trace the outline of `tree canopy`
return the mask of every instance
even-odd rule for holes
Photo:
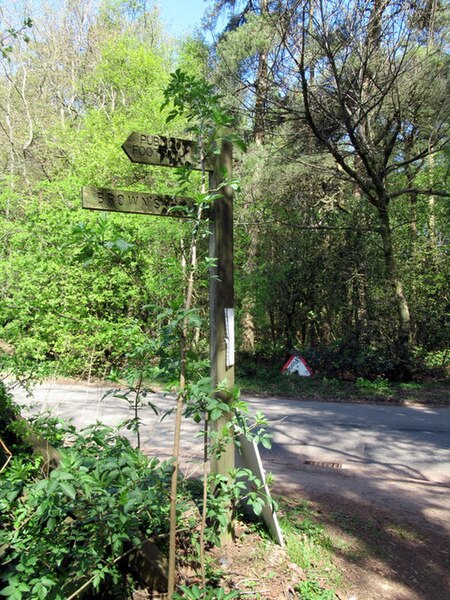
[[[129,162],[120,147],[132,131],[185,136],[190,127],[189,116],[178,114],[165,92],[175,69],[204,82],[234,118],[234,133],[247,143],[236,148],[235,161],[241,184],[235,207],[236,294],[238,350],[250,354],[280,357],[294,349],[304,352],[318,373],[408,378],[445,363],[449,346],[449,213],[448,8],[442,3],[348,0],[212,2],[205,22],[214,32],[215,43],[208,44],[202,36],[173,41],[165,33],[156,11],[145,2],[59,0],[36,14],[27,14],[25,2],[2,8],[0,34],[0,253],[0,338],[15,346],[15,356],[1,359],[45,372],[101,376],[121,366],[135,339],[150,338],[164,325],[160,311],[179,302],[189,229],[182,221],[135,215],[91,214],[81,210],[80,187],[89,185],[172,194],[179,184],[174,174]],[[195,288],[195,303],[206,318],[208,236],[205,228],[199,247],[201,265]],[[195,335],[200,353],[207,353],[206,323]],[[187,195],[195,189],[195,173],[186,184]]]

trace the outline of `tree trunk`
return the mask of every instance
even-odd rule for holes
[[[378,214],[380,225],[380,234],[382,239],[387,281],[392,290],[395,303],[398,315],[399,328],[396,343],[398,356],[397,375],[401,380],[406,380],[411,378],[411,340],[412,334],[410,312],[408,303],[404,293],[403,285],[399,275],[393,249],[392,234],[388,209],[388,203],[387,199],[381,199]]]
[[[429,245],[431,250],[435,250],[437,245],[436,232],[435,199],[435,195],[430,195],[428,199],[429,216],[428,220],[429,236]],[[428,175],[429,179],[429,185],[430,189],[433,188],[434,183],[434,179],[435,165],[434,155],[430,153],[430,154],[427,158],[429,173]]]
[[[266,48],[259,52],[258,61],[258,69],[255,84],[255,106],[254,129],[254,140],[257,145],[264,145],[266,129],[266,111],[268,88],[268,52]],[[261,0],[261,16],[264,18],[268,13],[268,0]]]
[[[409,195],[410,222],[410,254],[413,255],[418,236],[417,219],[417,193],[412,191]]]
[[[268,88],[268,51],[265,49],[259,52],[257,75],[255,83],[255,108],[253,129],[254,135],[254,141],[257,146],[263,145],[265,141],[266,129],[266,111]],[[242,333],[242,349],[246,352],[252,353],[255,349],[256,337],[255,338],[254,307],[254,298],[251,292],[247,292],[242,301],[243,316],[241,321]],[[248,257],[245,267],[245,271],[251,276],[254,270],[259,236],[257,226],[250,225],[249,230],[249,240]],[[261,15],[264,17],[268,12],[268,0],[261,0]]]

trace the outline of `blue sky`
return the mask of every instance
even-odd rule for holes
[[[188,33],[193,33],[195,29],[200,27],[201,21],[207,8],[213,5],[214,0],[154,0],[159,7],[161,18],[164,23],[166,31],[174,36],[181,36]],[[36,13],[39,14],[39,10],[44,1],[42,0],[31,0],[30,4]],[[17,7],[21,16],[22,12],[21,7],[26,4],[26,0],[22,0],[22,2],[17,2]],[[58,5],[58,1],[49,0],[50,5]],[[0,6],[7,4],[6,0],[0,0]],[[149,8],[154,3],[148,3]],[[12,4],[14,7],[14,0]]]
[[[159,0],[159,3],[162,19],[166,26],[168,31],[173,35],[178,36],[186,33],[193,32],[196,28],[200,26],[201,20],[207,7],[213,3],[208,0]]]

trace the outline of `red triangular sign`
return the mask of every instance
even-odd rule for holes
[[[306,362],[304,358],[299,355],[292,355],[281,369],[281,373],[295,373],[300,376],[304,376],[304,377],[312,375],[312,371]]]

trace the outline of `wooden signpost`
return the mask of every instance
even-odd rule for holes
[[[210,275],[210,341],[211,381],[213,389],[220,383],[226,382],[230,398],[234,385],[234,298],[233,275],[233,200],[231,187],[225,186],[221,191],[221,197],[215,200],[210,210],[210,256],[212,265]],[[222,182],[222,173],[232,176],[232,146],[230,142],[223,142],[220,153],[216,157],[213,165],[211,161],[201,161],[197,146],[193,141],[133,131],[121,147],[132,162],[169,167],[178,167],[189,166],[194,169],[209,171],[209,189],[217,189]],[[86,186],[82,190],[82,207],[88,209],[170,216],[178,217],[187,215],[183,208],[191,206],[193,201],[187,198],[172,198],[167,196]],[[213,472],[225,475],[235,466],[234,443],[229,443],[220,458],[212,461],[211,468]],[[225,415],[214,424],[218,432],[230,420],[231,415]],[[226,402],[228,393],[222,392]]]
[[[233,194],[230,186],[223,186],[220,191],[222,196],[215,200],[210,210],[210,257],[212,266],[210,272],[210,339],[211,381],[213,390],[220,384],[227,384],[221,394],[225,402],[230,398],[234,385],[234,283],[233,260]],[[202,162],[195,142],[171,137],[133,132],[121,146],[132,162],[169,167],[189,166],[194,169],[209,171],[209,190],[217,190],[223,181],[223,173],[232,178],[232,144],[226,141],[222,142],[221,150],[213,162],[208,160]],[[179,217],[189,216],[187,209],[193,205],[193,201],[187,198],[173,198],[168,196],[87,186],[82,189],[82,207],[88,209]],[[228,476],[228,472],[235,467],[235,445],[230,441],[220,457],[211,461],[211,472]],[[264,473],[256,444],[246,444],[241,440],[244,449],[242,457],[245,465],[264,483]],[[279,543],[283,545],[283,539],[274,513],[267,502],[263,517]],[[213,423],[217,431],[221,431],[233,417],[229,412]]]
[[[221,198],[215,201],[211,209],[209,256],[213,258],[210,276],[210,346],[211,380],[213,390],[219,383],[226,382],[226,386],[232,394],[235,379],[234,362],[234,288],[233,245],[233,193],[230,186],[225,186],[221,191]],[[209,189],[218,189],[221,182],[221,173],[225,172],[230,178],[232,173],[232,146],[230,142],[224,141],[216,160],[215,169],[209,174]],[[235,466],[235,451],[234,444],[228,444],[218,459],[213,457],[211,461],[211,472],[227,475],[228,471]],[[214,422],[217,431],[221,431],[231,419],[231,414],[225,414]],[[227,401],[226,393],[223,393],[225,402]]]

